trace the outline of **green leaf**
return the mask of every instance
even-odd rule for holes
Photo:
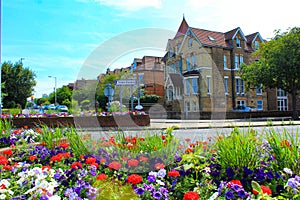
[[[251,185],[253,189],[254,190],[258,192],[259,194],[263,194],[263,192],[260,186],[257,182],[253,181],[252,180]]]

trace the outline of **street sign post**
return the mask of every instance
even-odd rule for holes
[[[135,86],[136,84],[136,80],[134,79],[122,79],[118,80],[115,80],[114,83],[116,86]]]
[[[136,84],[136,79],[121,79],[119,80],[114,80],[114,83],[115,85],[120,87],[120,112],[122,112],[122,86],[135,86]]]
[[[110,108],[110,104],[112,100],[112,96],[114,95],[114,90],[111,86],[111,84],[106,84],[106,88],[104,90],[104,94],[107,98],[108,96],[108,112]]]

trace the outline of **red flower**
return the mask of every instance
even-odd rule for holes
[[[144,141],[146,139],[142,138],[139,138],[140,141]]]
[[[121,168],[121,164],[119,162],[115,161],[112,162],[107,166],[111,169],[117,170]]]
[[[107,175],[103,173],[101,174],[99,174],[96,179],[97,180],[105,180],[107,177]]]
[[[198,200],[199,198],[199,194],[195,192],[189,191],[190,192],[186,192],[184,195],[183,200]]]
[[[96,162],[96,158],[92,157],[90,157],[86,159],[86,164],[91,164]]]
[[[42,171],[45,170],[50,170],[52,168],[49,166],[42,166]]]
[[[227,187],[230,188],[232,183],[233,184],[234,184],[242,186],[242,182],[241,184],[240,180],[231,180],[231,181],[227,183]]]
[[[84,155],[80,155],[80,159],[84,159]]]
[[[59,146],[65,149],[69,147],[69,144],[67,142],[63,142],[62,144],[61,142]]]
[[[156,165],[155,163],[155,169],[157,170],[162,169],[166,166],[165,165],[161,163],[157,163]]]
[[[131,174],[133,175],[128,176],[128,183],[137,184],[141,182],[142,182],[142,177],[136,174]]]
[[[284,140],[280,142],[280,146],[285,146],[289,147],[290,146],[290,142],[286,140]]]
[[[168,176],[173,177],[175,177],[180,176],[179,172],[175,170],[172,170],[168,172]]]
[[[162,140],[165,140],[166,137],[167,136],[163,135],[161,136]]]
[[[263,192],[264,193],[270,195],[272,194],[272,192],[270,188],[266,186],[262,185],[261,184],[261,188]]]
[[[139,162],[139,161],[135,159],[131,159],[129,160],[128,161],[128,166],[133,166],[134,167],[138,166]]]
[[[24,129],[28,129],[28,126],[26,125],[25,124]]]
[[[100,163],[105,163],[106,161],[106,159],[105,158],[101,158],[100,161]]]
[[[37,159],[37,156],[33,155],[31,157],[30,155],[28,159],[31,161],[33,161]]]
[[[71,166],[71,168],[76,169],[82,168],[82,163],[78,162],[73,162]]]
[[[3,152],[4,155],[9,155],[9,156],[13,154],[12,150],[8,149],[4,151]]]
[[[272,194],[272,192],[270,188],[266,186],[262,185],[260,186],[261,188],[263,193],[270,195]],[[256,195],[259,194],[258,191],[257,192],[254,188],[252,191],[252,193]]]
[[[143,162],[147,162],[148,160],[148,158],[143,156],[141,156],[140,155],[139,160]]]
[[[5,167],[4,165],[2,169],[5,170],[11,171],[12,170],[12,166],[10,165],[5,165]]]
[[[99,164],[95,162],[96,163],[91,163],[90,166],[96,166],[94,167],[98,168]]]

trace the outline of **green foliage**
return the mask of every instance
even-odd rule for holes
[[[300,143],[298,139],[299,137],[298,130],[295,135],[291,134],[285,129],[283,130],[281,134],[279,134],[273,129],[270,130],[270,131],[266,133],[266,138],[270,146],[271,151],[270,153],[274,156],[275,160],[272,160],[276,163],[273,163],[273,169],[277,170],[278,171],[285,169],[283,168],[288,168],[292,170],[294,173],[298,174],[300,171],[299,166],[297,163],[298,160],[300,155],[299,150],[299,145]]]
[[[41,128],[42,136],[41,141],[44,142],[46,147],[50,149],[55,147],[55,146],[59,145],[60,141],[64,136],[61,128],[57,128],[53,129],[48,128],[46,125],[42,125]]]
[[[2,91],[7,96],[4,96],[3,101],[3,105],[4,107],[13,108],[17,106],[17,104],[19,104],[23,107],[25,107],[26,102],[27,98],[31,96],[34,90],[33,88],[36,84],[35,78],[36,76],[34,72],[33,72],[28,68],[24,68],[22,63],[21,62],[17,62],[13,64],[9,62],[4,62],[2,65],[2,84],[4,81],[4,87]]]
[[[297,118],[298,114],[296,108],[296,98],[297,92],[300,88],[300,28],[295,27],[286,32],[281,33],[277,30],[275,37],[270,41],[263,44],[259,47],[258,51],[254,53],[254,56],[259,58],[258,62],[253,62],[249,65],[242,65],[240,69],[242,79],[247,80],[250,85],[255,86],[260,86],[260,84],[267,88],[280,88],[288,92],[292,95],[293,113],[293,118]]]
[[[21,110],[18,108],[13,108],[9,109],[2,109],[3,114],[4,113],[8,113],[12,115],[16,115],[21,113]]]
[[[143,103],[150,103],[154,104],[158,102],[160,98],[159,96],[155,95],[145,95],[146,96],[142,96],[140,99],[140,102]]]
[[[115,101],[111,102],[109,113],[110,112],[119,112],[120,110],[120,102],[118,101]],[[122,112],[127,112],[128,110],[124,104],[122,106]]]
[[[66,136],[70,146],[71,147],[73,152],[75,156],[79,157],[81,155],[87,155],[89,152],[85,145],[83,140],[82,139],[81,135],[77,132],[75,128],[70,128],[66,131],[65,136]]]
[[[64,104],[63,102],[69,103],[70,101],[71,103],[72,93],[69,88],[70,87],[64,86],[62,87],[57,89],[56,92],[57,103],[61,105],[65,105],[69,107],[70,103],[69,105]],[[50,102],[53,103],[55,102],[55,94],[54,92],[50,94],[49,97],[48,96]]]
[[[90,104],[90,100],[88,99],[81,101],[80,105],[82,110],[88,110],[91,105]]]
[[[250,169],[254,169],[259,165],[261,157],[261,150],[258,146],[259,141],[254,130],[251,129],[246,132],[241,132],[239,129],[235,128],[234,129],[227,138],[224,134],[219,137],[220,139],[215,143],[214,147],[217,151],[218,163],[225,169],[229,167],[234,168],[232,169],[247,167]]]
[[[137,200],[139,199],[137,195],[135,193],[130,184],[125,184],[119,181],[117,180],[119,179],[113,179],[109,178],[109,179],[98,181],[96,181],[92,186],[99,189],[99,193],[96,198],[95,200],[101,200],[105,199],[114,200],[125,200],[123,199],[130,200]]]

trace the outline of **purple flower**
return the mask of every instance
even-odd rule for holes
[[[151,183],[155,182],[156,179],[154,175],[149,175],[147,178],[147,180]]]
[[[40,200],[47,200],[50,199],[46,196],[42,196],[41,195]]]
[[[225,192],[225,195],[227,199],[231,199],[235,197],[234,196],[233,193],[229,190]]]
[[[246,196],[246,192],[242,189],[243,190],[239,190],[238,193],[238,194],[240,198],[244,198]]]
[[[162,195],[160,192],[157,191],[152,194],[152,195],[154,199],[161,199]]]
[[[141,195],[145,194],[144,193],[144,189],[140,187],[138,188],[137,188],[134,190],[136,194]]]
[[[230,167],[229,166],[226,170],[226,172],[228,179],[232,179],[234,175],[234,172],[232,168]]]
[[[165,169],[161,169],[157,172],[157,176],[161,178],[164,178],[166,174],[166,170]]]

